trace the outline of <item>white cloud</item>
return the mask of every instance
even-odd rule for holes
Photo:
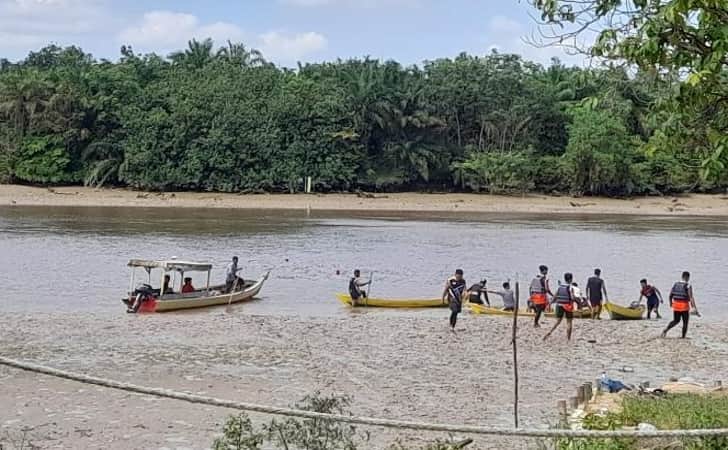
[[[106,0],[0,0],[0,52],[14,54],[20,51],[26,52],[52,42],[63,43],[71,43],[77,40],[82,36],[108,29],[113,20]]]
[[[313,32],[308,32],[296,34],[292,34],[276,31],[272,31],[259,36],[259,43],[258,47],[266,58],[284,64],[288,64],[295,63],[305,57],[325,49],[329,45],[326,37],[319,33]]]
[[[223,22],[218,22],[203,24],[196,15],[170,11],[151,11],[144,14],[141,20],[136,24],[123,29],[118,36],[120,42],[134,46],[135,50],[154,51],[169,51],[181,48],[191,39],[200,39],[211,38],[219,44],[229,39],[234,41],[241,40],[244,34],[241,28],[231,23]]]

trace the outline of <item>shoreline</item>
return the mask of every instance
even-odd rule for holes
[[[132,316],[74,312],[39,314],[9,313],[1,317],[3,356],[121,381],[221,398],[285,407],[313,392],[350,396],[354,415],[506,427],[510,426],[512,409],[511,321],[507,318],[464,315],[457,336],[448,331],[445,317],[382,317],[375,315],[328,318],[275,317],[245,314],[245,307],[235,306],[230,314],[212,310],[209,314]],[[647,322],[576,321],[574,341],[566,345],[562,328],[549,341],[541,342],[545,329],[535,330],[526,319],[519,321],[520,419],[523,427],[546,427],[557,418],[556,402],[573,394],[574,384],[591,381],[604,371],[630,385],[646,380],[655,383],[686,376],[706,384],[728,371],[728,343],[723,324],[695,324],[688,340],[655,338],[667,320]],[[129,449],[133,448],[208,448],[231,410],[181,404],[173,400],[141,396],[1,367],[0,431],[19,435],[26,427],[35,430],[34,442],[42,447]],[[443,433],[387,430],[369,427],[358,428],[374,432],[367,448],[385,448],[397,439],[415,443],[443,438]],[[533,441],[505,437],[463,436],[477,438],[473,448],[538,448]],[[651,352],[634,342],[651,342]],[[633,373],[618,372],[622,366],[632,367]],[[253,416],[258,420],[270,420],[271,416]]]
[[[440,212],[471,213],[517,213],[594,215],[602,214],[661,216],[699,216],[728,217],[728,195],[712,194],[685,194],[678,196],[652,197],[636,197],[628,199],[620,199],[597,197],[560,197],[535,194],[516,196],[464,193],[446,193],[442,194],[412,193],[377,194],[372,198],[349,194],[240,194],[193,192],[171,192],[157,193],[115,188],[64,187],[52,188],[31,187],[18,185],[0,185],[0,206],[97,207],[198,208],[293,210]]]

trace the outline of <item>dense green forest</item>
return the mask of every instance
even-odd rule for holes
[[[728,187],[728,174],[720,144],[728,141],[728,96],[714,101],[697,91],[704,80],[669,70],[651,70],[650,65],[608,66],[586,69],[567,67],[554,60],[548,68],[511,54],[461,55],[410,67],[366,58],[300,66],[294,70],[274,66],[256,51],[232,42],[217,48],[211,40],[191,41],[188,48],[164,57],[153,54],[140,55],[123,46],[118,61],[97,60],[77,47],[46,46],[15,63],[0,59],[0,182],[106,185],[158,190],[186,189],[233,192],[302,191],[305,177],[312,177],[316,191],[403,190],[502,192],[532,191],[600,195],[622,195],[716,190]],[[727,87],[726,62],[718,61],[718,86]]]

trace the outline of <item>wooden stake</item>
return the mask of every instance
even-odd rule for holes
[[[560,400],[557,402],[557,406],[559,413],[560,419],[562,423],[566,423],[568,415],[567,404],[568,403],[564,400]]]
[[[592,384],[590,383],[586,383],[584,384],[585,394],[585,400],[584,402],[585,404],[590,402],[592,398],[593,392],[592,388],[593,388]]]
[[[573,410],[577,408],[578,408],[579,403],[577,397],[570,397],[569,400],[569,407]]]
[[[517,279],[515,289],[515,302],[513,314],[512,336],[513,356],[514,384],[514,421],[515,429],[519,427],[518,409],[519,393],[518,361],[517,358],[517,326],[519,306],[519,283]]]
[[[585,399],[585,390],[583,385],[579,386],[576,390],[576,397],[578,400],[578,404],[583,404]]]

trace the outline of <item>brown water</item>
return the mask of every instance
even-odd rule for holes
[[[0,207],[0,282],[4,287],[0,310],[29,312],[62,309],[122,313],[120,298],[128,288],[129,274],[125,263],[131,258],[173,258],[214,262],[213,280],[222,280],[225,266],[232,255],[239,255],[246,277],[253,278],[272,266],[274,270],[258,301],[242,307],[247,314],[319,316],[350,314],[332,297],[334,292],[345,291],[351,268],[374,269],[372,295],[401,297],[438,296],[444,279],[458,266],[464,269],[469,282],[485,277],[494,288],[507,279],[530,280],[539,264],[548,264],[556,281],[564,271],[572,271],[582,287],[594,267],[601,266],[610,297],[627,303],[638,298],[639,278],[646,277],[666,295],[681,270],[691,270],[697,300],[707,320],[728,320],[723,302],[728,233],[725,219],[621,216],[537,216],[513,214],[376,213],[276,211],[247,211],[97,208]],[[204,285],[204,275],[194,276],[195,285]],[[413,312],[378,312],[377,314],[409,314]],[[416,314],[442,314],[433,310]]]

